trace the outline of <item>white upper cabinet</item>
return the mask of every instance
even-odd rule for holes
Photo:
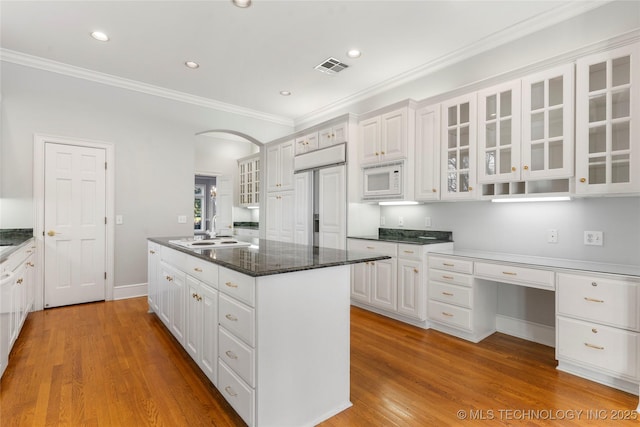
[[[570,64],[552,69],[533,75],[525,77],[522,81],[523,110],[522,175],[523,180],[566,178],[573,177],[574,170],[574,64]]]
[[[318,132],[313,132],[300,137],[295,139],[295,155],[301,154],[318,149],[319,144],[318,137]]]
[[[421,108],[416,111],[416,131],[414,164],[415,178],[415,200],[419,201],[430,200],[436,200],[440,198],[440,104]]]
[[[640,192],[640,136],[638,132],[638,122],[640,118],[640,85],[638,81],[640,74],[640,42],[607,52],[582,58],[577,61],[576,128],[576,193],[581,194],[630,193]]]
[[[288,141],[283,143],[267,147],[267,192],[293,190],[294,152],[294,141]]]
[[[260,162],[259,155],[256,155],[249,158],[245,158],[238,161],[239,191],[239,204],[244,207],[251,206],[256,206],[259,204],[260,184]]]
[[[334,145],[347,142],[348,140],[348,125],[347,121],[342,123],[336,124],[331,127],[326,128],[322,129],[318,132],[318,140],[320,149]]]
[[[513,181],[519,181],[521,177],[521,80],[511,82],[483,90],[478,93],[478,182],[482,184]]]
[[[393,111],[361,121],[359,125],[362,151],[361,154],[361,164],[369,164],[390,161],[398,159],[403,159],[407,157],[408,139],[408,129],[409,107],[404,107]]]
[[[477,197],[476,180],[476,92],[443,102],[442,107],[441,127],[442,131],[441,138],[441,174],[443,185],[441,199],[473,199]]]

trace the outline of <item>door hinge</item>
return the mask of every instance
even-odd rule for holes
[[[104,272],[104,278],[106,281],[107,277],[107,272]]]
[[[107,224],[107,217],[105,217],[104,223]]]
[[[105,171],[107,168],[107,162],[105,162]]]

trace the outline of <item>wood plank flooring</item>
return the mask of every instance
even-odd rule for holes
[[[556,425],[569,426],[616,426],[639,425],[635,413],[638,397],[555,370],[554,349],[501,334],[495,334],[477,345],[430,330],[423,330],[356,308],[351,309],[351,399],[354,406],[320,424],[324,427],[353,426]],[[72,306],[31,313],[11,355],[10,362],[0,384],[0,426],[244,426],[240,419],[157,318],[147,312],[146,297],[126,300]]]

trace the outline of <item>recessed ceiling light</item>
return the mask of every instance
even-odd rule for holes
[[[279,95],[286,96],[290,96],[291,94],[291,92],[289,91],[283,90],[279,92],[281,94]]]
[[[99,41],[100,41],[104,42],[109,41],[109,37],[104,33],[99,31],[95,31],[91,33],[90,32],[91,37]]]
[[[362,55],[362,51],[356,49],[352,49],[348,51],[347,54],[348,57],[353,59],[358,58]]]
[[[251,0],[232,0],[232,3],[238,7],[243,8],[247,8],[247,7],[251,6]]]
[[[199,68],[200,65],[197,63],[193,61],[186,61],[185,64],[185,66],[192,69],[195,69]]]

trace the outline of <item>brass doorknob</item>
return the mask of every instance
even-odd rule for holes
[[[53,230],[49,230],[47,234],[52,237],[56,235],[56,232]]]
[[[583,183],[587,182],[586,181],[586,178],[580,178],[580,182]]]

